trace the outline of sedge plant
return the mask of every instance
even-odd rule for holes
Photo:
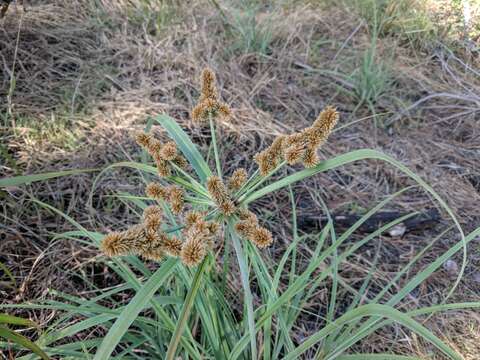
[[[17,305],[3,305],[2,308],[49,309],[63,312],[40,336],[34,344],[52,358],[105,360],[110,359],[300,359],[413,359],[417,357],[391,354],[359,354],[354,352],[353,346],[381,328],[394,324],[404,327],[422,337],[451,359],[462,358],[415,318],[441,311],[479,307],[480,303],[446,303],[462,276],[464,266],[446,298],[439,305],[406,311],[401,309],[402,301],[448,259],[462,250],[465,258],[467,244],[480,234],[480,228],[465,236],[452,211],[430,186],[410,170],[392,158],[376,150],[360,149],[321,162],[317,152],[340,120],[338,112],[332,107],[325,108],[310,126],[296,133],[277,136],[269,147],[255,155],[256,170],[250,174],[242,167],[228,175],[224,173],[217,131],[232,115],[230,107],[221,101],[212,71],[207,69],[202,72],[201,96],[190,117],[196,125],[209,127],[213,159],[211,167],[191,140],[174,119],[166,115],[157,116],[149,125],[157,121],[167,132],[172,140],[163,143],[148,132],[136,134],[136,140],[149,156],[144,162],[122,162],[107,166],[97,178],[114,168],[127,167],[138,170],[145,182],[145,196],[122,192],[115,195],[117,200],[139,213],[139,223],[127,229],[115,229],[107,234],[90,231],[63,212],[36,199],[31,201],[65,218],[77,229],[56,235],[52,241],[67,239],[97,246],[105,256],[98,257],[119,279],[118,284],[101,289],[84,276],[84,281],[91,284],[91,296],[81,297],[54,291],[55,300]],[[446,210],[460,235],[460,240],[421,271],[414,272],[413,268],[443,233],[417,255],[373,296],[365,296],[375,270],[371,268],[359,291],[344,283],[338,273],[342,265],[361,248],[385,232],[416,214],[408,214],[386,224],[355,242],[347,241],[363,223],[408,189],[403,189],[380,202],[343,233],[337,234],[330,219],[319,233],[302,234],[298,231],[294,193],[291,185],[311,176],[358,161],[369,159],[384,160],[411,178]],[[260,250],[275,245],[275,237],[262,218],[250,209],[253,201],[281,189],[289,189],[292,213],[291,240],[280,259],[269,259]],[[307,314],[317,292],[327,288],[329,303],[323,314],[313,314],[319,327],[301,341],[295,335],[299,321]],[[12,186],[81,172],[69,171],[0,179],[0,186]],[[340,295],[350,293],[353,300],[348,307],[339,309]],[[313,244],[306,262],[298,249],[300,243]],[[286,175],[290,165],[301,164],[304,168]],[[18,359],[34,359],[34,354],[22,354]],[[85,339],[80,338],[87,331],[92,334]]]

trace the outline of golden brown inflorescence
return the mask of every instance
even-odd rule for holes
[[[318,148],[326,141],[339,119],[339,115],[335,108],[327,106],[320,114],[311,126],[302,130],[301,132],[292,134],[287,136],[282,135],[276,138],[270,147],[255,155],[255,160],[259,167],[262,176],[266,176],[278,166],[282,161],[286,161],[290,165],[301,163],[308,168],[318,165],[319,159],[317,153]]]
[[[230,118],[231,114],[231,111],[228,105],[219,100],[218,92],[215,85],[216,79],[215,75],[211,69],[205,68],[202,73],[201,94],[198,103],[192,110],[191,115],[193,122],[199,124],[208,121],[210,117],[213,119],[220,117],[226,119]]]
[[[238,234],[254,243],[257,247],[262,248],[266,247],[272,244],[273,238],[271,232],[267,229],[259,225],[257,216],[252,212],[247,209],[242,209],[238,211],[238,215],[240,220],[235,224],[235,228]]]
[[[240,189],[245,183],[247,180],[247,176],[248,176],[247,172],[244,168],[240,168],[236,170],[235,170],[231,177],[228,180],[228,187],[230,191],[236,191]]]
[[[165,255],[176,257],[180,257],[183,262],[188,266],[194,266],[199,264],[204,258],[209,250],[213,245],[215,237],[219,229],[219,224],[215,222],[210,222],[204,221],[201,214],[192,212],[187,213],[188,220],[182,232],[185,241],[184,242],[175,236],[170,236],[161,230],[162,212],[160,208],[156,206],[149,206],[144,211],[144,223],[135,225],[123,232],[113,232],[105,236],[101,246],[103,252],[108,256],[115,256],[132,254],[136,254],[150,260],[160,261]]]
[[[209,249],[213,246],[214,238],[219,228],[219,224],[215,222],[205,222],[202,217],[197,213],[189,213],[189,221],[183,232],[185,242],[181,250],[180,255],[183,262],[188,266],[196,266],[204,259]]]
[[[170,205],[171,209],[174,214],[179,214],[183,210],[184,204],[184,190],[180,186],[172,185],[165,187],[160,184],[156,183],[149,183],[146,187],[145,191],[147,196],[157,201],[165,201]]]
[[[235,205],[230,196],[228,192],[226,187],[222,181],[218,176],[212,176],[206,180],[207,189],[212,198],[219,209],[225,216],[229,216],[233,214],[235,210]]]
[[[183,156],[178,153],[175,142],[171,141],[164,144],[160,141],[149,134],[143,133],[138,133],[136,136],[137,143],[143,147],[150,155],[154,160],[156,164],[158,173],[161,177],[169,177],[172,173],[172,164],[174,164],[181,168],[186,168],[187,162]]]

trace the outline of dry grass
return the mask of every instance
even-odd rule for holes
[[[233,122],[222,127],[226,144],[223,156],[228,159],[232,169],[247,164],[246,160],[278,134],[308,126],[325,104],[333,104],[342,112],[342,124],[357,122],[336,132],[323,151],[325,157],[364,147],[380,149],[400,160],[434,187],[463,220],[467,231],[477,226],[480,219],[480,125],[478,121],[480,76],[468,57],[460,57],[441,47],[429,53],[417,53],[388,37],[379,39],[377,58],[387,61],[392,83],[375,106],[375,116],[366,104],[359,107],[348,91],[354,85],[345,75],[354,70],[352,65],[371,44],[367,26],[340,7],[317,7],[307,3],[275,8],[271,37],[266,54],[242,51],[217,9],[209,1],[196,1],[191,7],[178,2],[153,5],[107,0],[99,1],[100,8],[87,1],[52,1],[32,1],[26,14],[13,6],[0,25],[0,88],[2,121],[0,154],[2,174],[30,173],[67,168],[91,168],[140,155],[131,138],[132,130],[142,129],[148,116],[165,111],[189,128],[188,114],[198,95],[195,89],[200,70],[207,64],[218,74],[223,99],[232,105],[235,115]],[[82,273],[100,287],[112,282],[95,262],[95,252],[70,241],[51,242],[51,235],[69,227],[54,215],[28,202],[32,196],[57,207],[87,227],[101,231],[117,228],[132,222],[135,216],[130,209],[112,202],[108,195],[119,188],[134,192],[142,191],[135,185],[134,174],[123,170],[109,173],[96,188],[93,199],[93,209],[86,211],[93,176],[85,175],[55,180],[0,194],[4,220],[0,226],[0,260],[12,270],[18,281],[16,292],[0,286],[3,301],[14,302],[50,297],[49,288],[79,294],[89,289],[75,273]],[[301,215],[307,215],[313,201],[308,192],[314,189],[321,193],[332,211],[356,211],[370,208],[386,195],[411,183],[386,165],[370,162],[329,173],[295,189],[301,199]],[[441,223],[437,229],[407,235],[401,239],[382,237],[378,242],[380,257],[376,280],[389,278],[445,226]],[[457,312],[454,317],[437,316],[427,324],[442,334],[468,359],[474,359],[479,352],[478,316],[470,312]],[[399,328],[380,332],[358,346],[378,351],[382,342],[385,347],[426,356],[433,351]],[[469,264],[456,301],[477,300],[480,293],[479,271],[480,257],[472,244]],[[440,271],[412,295],[411,302],[436,303],[453,282]],[[344,268],[342,278],[356,288],[377,249],[368,248]],[[399,210],[424,209],[432,206],[431,200],[414,188],[395,203]],[[284,208],[289,196],[281,193],[258,203],[265,209]],[[33,312],[29,315],[41,324],[47,324],[56,314]],[[310,334],[312,318],[298,325],[299,338]],[[428,255],[433,258],[451,244],[443,239]],[[279,238],[288,243],[280,224],[282,219],[270,219],[277,224]],[[191,127],[191,132],[199,142],[207,135]],[[268,7],[260,7],[258,19],[268,18]],[[269,251],[274,258],[283,252],[283,245]],[[317,310],[327,301],[319,292]],[[225,1],[223,9],[228,18],[233,13]],[[128,173],[131,177],[128,185],[121,181]],[[241,286],[232,281],[232,289]],[[309,252],[307,243],[302,251]]]

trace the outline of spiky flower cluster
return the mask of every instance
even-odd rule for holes
[[[207,179],[206,187],[208,191],[221,213],[227,216],[232,215],[235,211],[235,205],[230,196],[226,187],[222,181],[218,176],[212,176]]]
[[[149,183],[146,188],[145,192],[147,196],[158,201],[165,201],[170,205],[171,209],[174,214],[179,214],[182,212],[184,205],[184,190],[180,187],[175,185],[171,185],[167,187],[162,186],[161,184],[155,183]]]
[[[283,160],[292,165],[302,162],[305,167],[309,168],[318,164],[319,160],[317,150],[327,139],[338,121],[339,115],[335,108],[329,106],[323,110],[313,124],[309,127],[304,129],[300,132],[285,136],[280,136],[275,139],[270,147],[255,155],[255,160],[259,166],[261,175],[265,176],[275,169]]]
[[[171,163],[175,164],[181,168],[185,168],[187,166],[187,162],[183,156],[178,153],[175,142],[171,141],[164,144],[159,140],[154,138],[152,135],[144,133],[140,133],[136,135],[136,142],[143,147],[152,157],[156,163],[158,174],[162,177],[167,177],[171,175],[172,171]]]
[[[199,124],[209,120],[209,116],[213,118],[220,117],[227,119],[231,116],[231,111],[228,105],[220,101],[215,83],[216,79],[214,72],[207,68],[203,70],[201,78],[201,95],[197,104],[193,109],[191,113],[191,117],[194,122]]]
[[[203,220],[202,214],[194,212],[189,212],[186,216],[186,225],[183,231],[183,235],[185,239],[185,242],[181,250],[180,255],[182,262],[188,266],[196,266],[203,260],[207,253],[209,248],[213,247],[213,242],[215,235],[218,231],[219,227],[218,223],[214,222],[207,222]]]
[[[107,256],[115,256],[133,254],[139,255],[147,259],[152,260],[159,261],[166,255],[174,257],[180,257],[183,263],[189,266],[194,266],[199,264],[207,254],[208,249],[213,246],[214,238],[219,229],[219,223],[204,221],[202,214],[189,212],[186,217],[186,225],[182,232],[185,242],[174,236],[170,236],[161,230],[162,218],[162,211],[160,207],[156,206],[149,206],[144,210],[143,219],[143,223],[135,225],[123,232],[113,232],[105,236],[100,247]]]
[[[144,210],[143,219],[143,223],[135,225],[123,232],[113,232],[105,236],[101,245],[103,252],[108,256],[114,256],[132,254],[140,255],[145,258],[158,261],[163,258],[165,254],[173,254],[179,251],[175,250],[181,246],[181,240],[173,236],[169,236],[161,230],[162,216],[162,211],[160,207],[156,206],[149,206]]]
[[[240,169],[235,170],[231,177],[228,180],[228,187],[230,191],[236,191],[240,189],[245,183],[247,181],[247,177],[248,175],[246,169],[242,168],[238,168]]]
[[[246,238],[260,248],[268,247],[273,242],[273,238],[271,232],[267,229],[259,225],[257,216],[252,212],[247,209],[240,209],[238,213],[240,221],[235,224],[235,229],[242,237]]]

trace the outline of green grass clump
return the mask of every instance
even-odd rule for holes
[[[465,261],[454,285],[442,303],[433,307],[400,310],[401,303],[448,259],[463,249],[466,256],[466,245],[480,234],[480,228],[465,236],[453,212],[431,187],[410,170],[392,158],[376,150],[360,149],[314,163],[307,161],[307,153],[319,140],[315,131],[321,127],[321,116],[308,130],[283,137],[255,159],[262,168],[246,176],[242,170],[237,175],[234,188],[225,189],[218,185],[226,179],[223,168],[216,116],[221,115],[218,97],[211,77],[206,76],[211,82],[203,92],[196,114],[199,124],[209,125],[214,163],[212,167],[179,124],[166,114],[151,119],[147,129],[154,123],[163,127],[176,145],[177,154],[146,136],[141,138],[156,162],[156,167],[148,161],[115,163],[104,169],[97,178],[115,167],[127,167],[139,170],[146,185],[153,179],[163,184],[173,184],[184,189],[182,206],[200,212],[206,221],[215,221],[220,228],[216,246],[206,241],[202,258],[192,264],[181,256],[160,256],[156,267],[144,262],[136,254],[144,255],[153,249],[143,235],[132,240],[131,248],[113,252],[125,256],[97,257],[119,279],[119,283],[107,288],[93,286],[90,298],[56,292],[57,299],[34,304],[3,305],[3,308],[48,309],[62,312],[43,332],[35,344],[52,358],[105,360],[110,359],[219,359],[297,359],[303,356],[310,359],[345,359],[406,358],[392,354],[356,354],[351,347],[376,331],[395,322],[422,337],[451,359],[462,357],[414,318],[446,310],[477,307],[480,303],[452,304],[445,303],[462,277]],[[301,235],[297,228],[296,203],[291,185],[318,174],[362,160],[384,161],[409,177],[432,196],[452,219],[460,234],[460,240],[428,265],[405,281],[431,244],[419,253],[374,295],[365,293],[375,269],[371,268],[358,291],[344,283],[339,275],[343,264],[363,246],[416,213],[409,214],[395,220],[354,242],[348,241],[361,225],[407,189],[395,193],[372,208],[345,232],[336,233],[331,219],[319,233]],[[252,202],[281,189],[288,189],[292,212],[291,241],[279,259],[271,259],[260,252],[258,244],[239,231],[238,220]],[[183,245],[188,242],[188,226],[182,211],[168,194],[158,190],[155,200],[121,191],[115,197],[140,213],[153,203],[163,209],[160,228],[154,227],[154,241],[158,231],[178,238]],[[77,229],[56,235],[55,239],[70,239],[105,249],[105,235],[85,228],[66,214],[49,205],[33,200],[37,204],[60,215]],[[329,301],[324,313],[314,315],[318,326],[301,342],[295,335],[296,327],[320,288],[327,293]],[[72,171],[0,179],[0,187],[11,186],[67,175]],[[285,176],[273,178],[294,158],[308,167]],[[241,284],[241,289],[233,292],[225,285],[233,275]],[[298,251],[300,243],[314,245],[307,259]],[[340,305],[346,291],[353,299],[346,308]],[[18,359],[32,359],[34,355],[26,354]],[[155,249],[160,251],[165,244],[160,241]],[[18,346],[1,342],[2,348]],[[87,332],[91,334],[87,339],[81,337]],[[189,163],[185,166],[177,155]]]

